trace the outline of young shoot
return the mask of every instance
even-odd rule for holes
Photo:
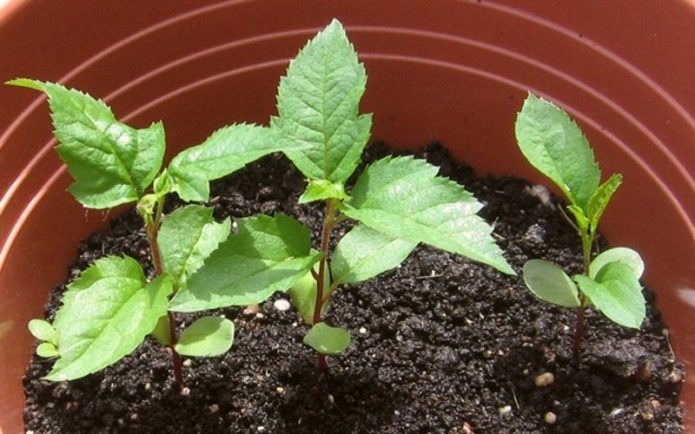
[[[175,381],[182,388],[181,356],[216,356],[225,353],[233,343],[234,325],[230,320],[218,317],[202,317],[191,324],[177,337],[174,314],[168,308],[169,300],[178,293],[211,252],[230,236],[230,220],[215,222],[210,208],[199,205],[187,205],[164,217],[163,210],[167,194],[175,193],[185,201],[207,201],[209,197],[209,181],[228,175],[262,156],[280,150],[272,129],[253,125],[237,124],[219,129],[201,144],[185,150],[174,157],[166,169],[162,170],[165,147],[164,126],[159,122],[140,130],[118,121],[105,103],[86,94],[57,84],[19,78],[7,83],[41,91],[47,95],[57,143],[56,149],[75,181],[68,190],[85,208],[104,209],[135,202],[142,218],[149,245],[155,277],[151,281],[136,259],[125,256],[110,256],[97,260],[69,285],[52,324],[42,320],[32,320],[29,324],[30,332],[42,342],[37,349],[38,356],[57,359],[46,379],[56,381],[76,379],[109,366],[133,351],[149,334],[153,334],[160,343],[172,349]]]
[[[645,268],[638,252],[624,247],[614,248],[601,253],[592,260],[592,248],[597,235],[599,222],[611,198],[622,182],[621,174],[613,174],[604,183],[600,185],[601,173],[589,143],[580,129],[563,110],[549,102],[530,94],[525,101],[516,121],[515,131],[518,145],[529,163],[554,182],[569,201],[568,209],[574,217],[581,238],[584,268],[583,273],[570,278],[558,265],[546,260],[532,259],[523,266],[523,278],[528,289],[542,300],[560,306],[578,309],[574,345],[576,353],[580,348],[584,325],[584,308],[592,305],[612,321],[623,326],[638,329],[645,318],[645,302],[639,280]]]
[[[366,87],[366,73],[341,24],[335,20],[308,43],[290,63],[286,76],[281,79],[277,96],[278,115],[271,120],[271,127],[288,157],[309,181],[298,203],[323,202],[325,210],[320,240],[316,250],[312,249],[309,229],[293,218],[280,215],[274,221],[267,217],[240,219],[239,235],[221,244],[172,302],[172,309],[183,311],[256,303],[266,299],[275,292],[289,287],[294,306],[309,326],[304,342],[318,353],[319,366],[326,367],[326,355],[338,355],[349,347],[352,338],[348,330],[325,322],[323,317],[332,295],[340,285],[368,280],[399,265],[420,242],[490,265],[507,274],[515,274],[491,236],[491,227],[475,213],[483,206],[463,187],[446,178],[437,176],[438,169],[424,161],[408,157],[387,157],[372,164],[359,175],[351,191],[346,191],[346,183],[357,167],[370,135],[372,115],[359,114],[359,104]],[[348,218],[358,223],[335,246],[331,246],[330,239],[335,226]],[[283,276],[270,286],[267,282],[269,276]]]

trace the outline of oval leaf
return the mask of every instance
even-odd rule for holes
[[[553,304],[565,307],[576,308],[580,306],[577,287],[571,279],[560,267],[549,261],[533,259],[526,262],[523,267],[523,276],[524,282],[529,290],[540,299]]]
[[[582,275],[574,276],[581,290],[590,298],[593,305],[608,318],[619,325],[639,329],[646,315],[645,301],[639,281],[635,278],[633,269],[620,262],[610,262],[600,269],[595,280]]]
[[[58,311],[53,324],[58,336],[58,349],[60,356],[53,369],[45,378],[54,381],[69,380],[82,377],[110,365],[134,350],[154,328],[159,318],[166,314],[168,297],[172,290],[172,281],[167,277],[160,277],[151,283],[147,283],[142,269],[137,261],[128,257],[106,257],[98,260],[69,285],[63,297],[63,304]]]
[[[37,355],[43,358],[54,358],[59,356],[58,351],[54,344],[47,342],[43,342],[37,346],[36,351]]]
[[[605,251],[598,255],[590,264],[590,277],[594,279],[604,266],[612,262],[618,262],[627,266],[632,270],[634,278],[637,279],[641,278],[644,271],[644,263],[638,252],[626,247],[617,247]]]
[[[303,342],[321,354],[332,355],[338,355],[347,349],[351,342],[351,337],[350,332],[342,328],[332,327],[322,322],[313,326],[305,336]]]
[[[103,209],[138,200],[153,180],[162,165],[165,147],[165,135],[162,123],[154,123],[150,127],[138,130],[116,120],[111,110],[104,102],[79,91],[57,84],[25,79],[17,79],[7,83],[39,90],[47,94],[55,134],[60,144],[55,148],[75,181],[68,189],[78,201],[88,208]]]
[[[196,320],[182,332],[175,347],[175,351],[180,354],[185,356],[202,357],[210,357],[222,355],[230,349],[233,343],[235,327],[233,322],[225,318],[216,316],[206,316]]]
[[[570,117],[560,108],[548,101],[529,94],[516,120],[515,129],[516,138],[520,149],[530,164],[552,180],[560,188],[570,201],[580,206],[583,210],[587,210],[587,202],[597,189],[600,181],[600,171],[589,143],[580,129]]]
[[[170,324],[169,320],[168,315],[164,315],[160,317],[156,325],[151,334],[157,341],[159,343],[164,346],[169,346],[171,343],[171,333]]]
[[[492,229],[477,213],[482,206],[472,195],[461,186],[446,178],[436,176],[439,169],[423,160],[408,157],[386,157],[372,164],[361,174],[351,192],[353,200],[342,209],[344,214],[389,237],[416,243],[422,242],[443,250],[463,255],[479,262],[490,265],[507,274],[515,274],[491,236]]]
[[[56,332],[54,328],[51,324],[44,320],[40,319],[31,319],[28,324],[28,328],[31,334],[36,338],[40,340],[53,343],[57,343],[57,337]]]
[[[307,272],[304,276],[299,279],[290,287],[289,292],[294,306],[300,314],[303,320],[308,324],[312,324],[316,300],[317,287],[316,280],[311,272]],[[330,288],[330,278],[329,273],[324,273],[324,288]],[[326,312],[330,299],[326,299],[321,310],[322,315]],[[316,273],[318,273],[318,264],[315,264],[313,268]]]

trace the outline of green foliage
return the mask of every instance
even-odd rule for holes
[[[248,124],[235,124],[217,130],[201,144],[186,149],[173,158],[168,168],[168,173],[172,183],[172,189],[185,201],[206,201],[209,197],[209,181],[217,179],[230,174],[242,168],[247,164],[267,154],[283,150],[273,131],[267,128]],[[286,143],[287,149],[295,145]]]
[[[181,288],[189,277],[203,265],[203,261],[217,248],[219,244],[227,239],[232,226],[228,217],[223,223],[216,223],[212,216],[213,210],[199,205],[189,205],[178,209],[172,213],[163,221],[158,236],[158,242],[162,258],[164,270],[174,281],[175,288]]]
[[[340,183],[334,183],[328,180],[320,179],[310,179],[308,185],[304,193],[299,198],[298,203],[302,204],[320,200],[337,199],[342,201],[350,199],[350,196],[345,192],[344,185]]]
[[[159,318],[166,313],[168,297],[172,290],[172,282],[167,276],[160,277],[151,283],[147,283],[143,270],[134,259],[127,257],[107,257],[98,260],[69,285],[53,323],[57,336],[59,358],[45,379],[56,381],[75,379],[99,370],[113,363],[133,351],[154,328]]]
[[[524,265],[524,280],[528,288],[542,300],[565,307],[576,307],[581,309],[590,302],[607,317],[618,324],[628,327],[639,328],[645,316],[645,302],[639,281],[645,267],[638,253],[628,248],[614,248],[601,254],[591,261],[591,252],[600,221],[613,195],[622,183],[622,175],[612,174],[605,183],[599,185],[601,173],[589,143],[579,128],[562,109],[545,100],[529,94],[518,116],[515,127],[517,140],[521,151],[531,164],[552,180],[566,196],[569,201],[568,209],[575,218],[582,242],[585,268],[584,274],[573,276],[581,292],[579,296],[575,285],[561,268],[547,261],[531,260]]]
[[[305,336],[303,342],[321,354],[330,355],[338,355],[348,348],[351,342],[351,337],[350,332],[342,328],[332,327],[323,322],[319,322],[313,326]]]
[[[289,292],[291,297],[292,303],[304,321],[308,324],[312,324],[314,315],[317,293],[317,282],[312,272],[308,272],[300,278],[290,287]],[[331,294],[325,294],[326,299],[322,305],[321,316],[327,311],[329,300],[327,296]],[[331,286],[329,273],[324,274],[324,288],[330,288]],[[318,273],[318,264],[314,264],[314,273]]]
[[[59,142],[56,150],[67,166],[75,181],[69,189],[76,199],[86,207],[102,209],[138,200],[155,177],[162,164],[165,146],[164,128],[161,123],[156,123],[145,129],[136,129],[117,121],[109,107],[101,101],[81,92],[56,84],[18,78],[7,83],[39,90],[47,94],[56,136]]]
[[[490,235],[493,229],[476,214],[482,206],[467,190],[449,179],[437,176],[438,169],[424,161],[406,157],[391,158],[387,157],[372,164],[361,174],[351,192],[353,199],[344,208],[345,215],[361,222],[365,225],[390,237],[415,243],[426,243],[443,250],[459,254],[492,266],[507,274],[515,274]]]
[[[183,331],[177,343],[174,348],[177,353],[187,356],[206,357],[212,357],[221,355],[227,352],[233,344],[235,327],[233,322],[225,318],[217,316],[206,316],[196,320],[188,327]]]
[[[544,301],[560,306],[574,308],[578,308],[581,304],[578,295],[578,291],[575,284],[572,280],[560,267],[553,263],[545,260],[532,259],[525,263],[523,269],[523,274],[524,282],[531,292]]]
[[[372,121],[370,115],[358,115],[359,103],[366,86],[366,73],[345,33],[341,24],[336,19],[308,43],[290,63],[286,76],[281,79],[277,95],[278,117],[273,119],[271,124],[280,134],[282,146],[308,145],[301,151],[289,150],[285,153],[308,179],[321,179],[333,182],[345,182],[354,171],[369,137]]]
[[[202,268],[188,280],[187,287],[172,300],[171,310],[187,312],[236,305],[246,305],[262,302],[275,292],[286,290],[307,273],[320,256],[311,252],[310,237],[308,229],[291,217],[280,214],[274,217],[264,216],[237,219],[238,233],[222,244],[206,261]]]

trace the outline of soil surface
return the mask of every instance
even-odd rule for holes
[[[35,357],[26,374],[26,429],[35,433],[278,433],[300,434],[377,433],[679,433],[682,414],[678,398],[684,370],[670,350],[667,331],[653,305],[652,291],[644,289],[650,304],[645,322],[639,331],[619,327],[589,309],[584,345],[577,359],[571,350],[576,312],[541,303],[526,290],[520,277],[509,277],[458,256],[420,245],[401,266],[365,283],[341,287],[332,297],[326,322],[350,329],[354,342],[342,356],[329,358],[329,370],[317,370],[315,355],[301,341],[307,329],[294,309],[279,310],[277,300],[288,299],[288,294],[277,294],[257,309],[230,308],[218,311],[236,322],[236,342],[224,358],[184,359],[185,389],[181,393],[173,382],[170,353],[150,338],[129,356],[101,372],[69,383],[53,383],[39,379],[49,371],[51,362]],[[494,235],[517,272],[529,258],[547,258],[559,263],[570,273],[581,272],[580,240],[560,211],[561,205],[543,189],[511,177],[477,178],[470,168],[453,164],[444,150],[434,144],[418,155],[441,167],[441,173],[461,183],[486,205],[481,213],[495,228]],[[216,217],[285,212],[313,227],[314,242],[318,245],[322,208],[295,204],[305,182],[284,157],[271,156],[213,186]],[[108,234],[95,234],[85,241],[68,277],[74,277],[92,261],[107,254],[129,254],[149,268],[149,252],[138,216],[133,211],[115,220]],[[66,286],[62,283],[54,289],[45,311],[50,319]],[[373,160],[389,153],[383,145],[369,147],[366,160]],[[189,315],[177,315],[180,330],[195,318]],[[346,224],[334,232],[336,239],[349,228]]]

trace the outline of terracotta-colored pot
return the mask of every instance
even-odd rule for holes
[[[92,0],[11,0],[0,7],[0,80],[22,76],[62,82],[107,99],[118,115],[141,127],[161,118],[165,123],[171,151],[196,143],[219,126],[239,120],[265,123],[274,110],[276,84],[288,61],[311,35],[335,16],[342,20],[367,67],[369,81],[363,110],[374,113],[374,137],[398,146],[416,146],[437,138],[481,171],[516,174],[542,180],[528,168],[515,146],[512,123],[528,89],[564,105],[586,130],[605,172],[622,171],[626,180],[605,218],[604,230],[611,242],[633,247],[642,252],[647,264],[646,282],[658,292],[657,302],[668,325],[673,348],[689,370],[695,357],[695,338],[692,334],[695,298],[695,4],[681,0],[629,0],[568,2],[528,1],[379,0],[309,1],[269,0],[97,2]],[[45,103],[34,92],[0,86],[0,368],[0,432],[21,432],[23,400],[21,379],[31,351],[32,339],[26,330],[26,321],[41,314],[50,287],[63,277],[81,238],[103,225],[107,215],[83,211],[65,191],[70,179],[52,149],[51,128]],[[695,381],[688,377],[682,395],[686,408],[686,431],[695,432]]]

